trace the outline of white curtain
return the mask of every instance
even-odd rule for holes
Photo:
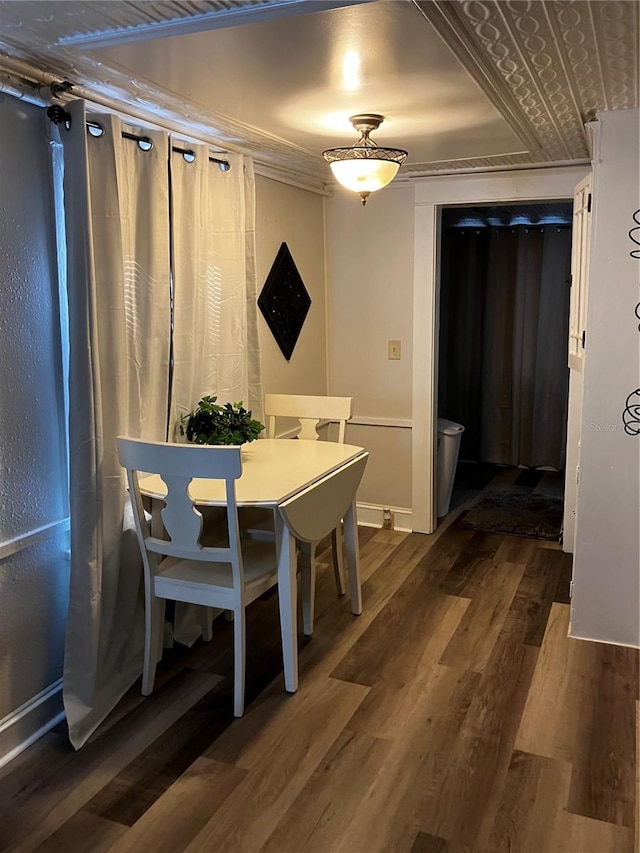
[[[174,300],[173,374],[170,435],[177,436],[181,416],[191,411],[205,393],[217,396],[219,402],[243,402],[259,420],[262,416],[262,392],[257,332],[255,250],[255,191],[252,162],[239,155],[224,155],[232,168],[224,171],[216,161],[210,161],[207,147],[188,145],[196,160],[187,160],[181,152],[185,145],[177,145],[171,159],[171,176]]]
[[[168,398],[170,323],[169,263],[168,134],[144,131],[154,144],[151,150],[142,150],[134,140],[122,138],[123,129],[142,136],[141,131],[123,126],[116,116],[87,116],[83,101],[68,105],[72,118],[70,129],[61,131],[65,155],[65,210],[68,257],[70,368],[69,407],[71,538],[71,583],[64,672],[64,698],[71,742],[78,749],[141,673],[143,629],[140,592],[140,564],[136,538],[125,516],[126,490],[114,440],[119,433],[159,440],[165,438]],[[86,119],[98,121],[105,131],[99,139],[86,135]]]
[[[68,264],[70,364],[71,591],[65,655],[64,699],[72,744],[78,749],[141,674],[144,641],[140,559],[129,511],[124,477],[117,458],[116,438],[119,433],[158,441],[175,438],[179,414],[191,410],[204,393],[216,394],[222,401],[243,401],[260,418],[262,398],[256,312],[254,177],[250,160],[228,154],[231,170],[223,171],[209,159],[207,148],[172,142],[166,132],[128,127],[113,116],[86,114],[84,101],[70,105],[71,129],[62,129],[65,175],[64,187]],[[86,120],[98,122],[105,132],[99,138],[86,134]],[[196,636],[187,617],[179,639],[190,643]],[[192,163],[171,148],[193,148],[197,156]],[[123,138],[123,132],[151,140],[153,147],[141,147],[135,139]]]
[[[252,162],[240,155],[224,155],[231,169],[222,170],[218,162],[209,159],[209,150],[204,146],[189,145],[188,149],[194,156],[184,157],[185,144],[175,144],[171,157],[171,193],[174,319],[172,397],[169,431],[170,439],[179,440],[180,418],[194,408],[205,394],[215,395],[220,403],[242,401],[258,420],[262,418],[262,394],[256,314],[255,229],[255,192]],[[174,614],[173,637],[182,644],[190,645],[200,636],[202,624],[196,607],[176,602]]]

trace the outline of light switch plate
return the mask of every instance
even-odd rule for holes
[[[388,340],[388,360],[401,360],[401,340]]]

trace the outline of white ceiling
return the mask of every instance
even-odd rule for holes
[[[582,162],[589,156],[584,124],[597,110],[638,106],[638,0],[540,0],[532,3],[521,0],[386,0],[352,3],[347,0],[239,0],[140,2],[0,2],[0,70],[38,81],[37,69],[74,83],[76,95],[94,95],[98,100],[193,129],[194,135],[251,153],[268,166],[302,175],[318,187],[331,178],[320,152],[331,145],[349,144],[357,138],[347,119],[356,112],[381,112],[387,119],[374,137],[379,143],[407,148],[410,156],[400,172],[406,176],[461,170]]]
[[[387,119],[374,138],[407,148],[413,163],[523,151],[522,143],[414,4],[406,2],[377,2],[201,33],[114,47],[100,51],[103,59],[136,77],[154,81],[163,88],[202,106],[207,112],[227,115],[295,144],[313,155],[333,145],[350,144],[358,137],[348,119],[356,112],[381,112]]]

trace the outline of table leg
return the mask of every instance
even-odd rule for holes
[[[289,692],[295,692],[298,687],[297,613],[296,549],[295,539],[279,513],[275,513],[276,540],[278,561],[278,592],[283,652],[285,688]]]
[[[315,605],[316,554],[316,543],[296,542],[299,553],[299,560],[300,578],[303,606],[303,632],[305,636],[312,636],[313,632]]]
[[[334,573],[338,594],[342,596],[345,594],[344,579],[345,575],[344,566],[343,541],[342,530],[342,522],[331,532],[332,548],[332,557]]]
[[[347,563],[349,588],[352,605],[352,613],[359,616],[362,612],[362,601],[359,556],[356,503],[354,498],[344,518],[344,535]]]

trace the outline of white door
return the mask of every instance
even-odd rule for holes
[[[582,378],[586,344],[586,328],[590,235],[591,189],[591,175],[587,175],[575,188],[572,231],[572,258],[568,358],[570,368],[565,479],[565,495],[563,533],[563,551],[570,553],[574,552],[577,493],[579,482],[580,438],[582,415]]]

